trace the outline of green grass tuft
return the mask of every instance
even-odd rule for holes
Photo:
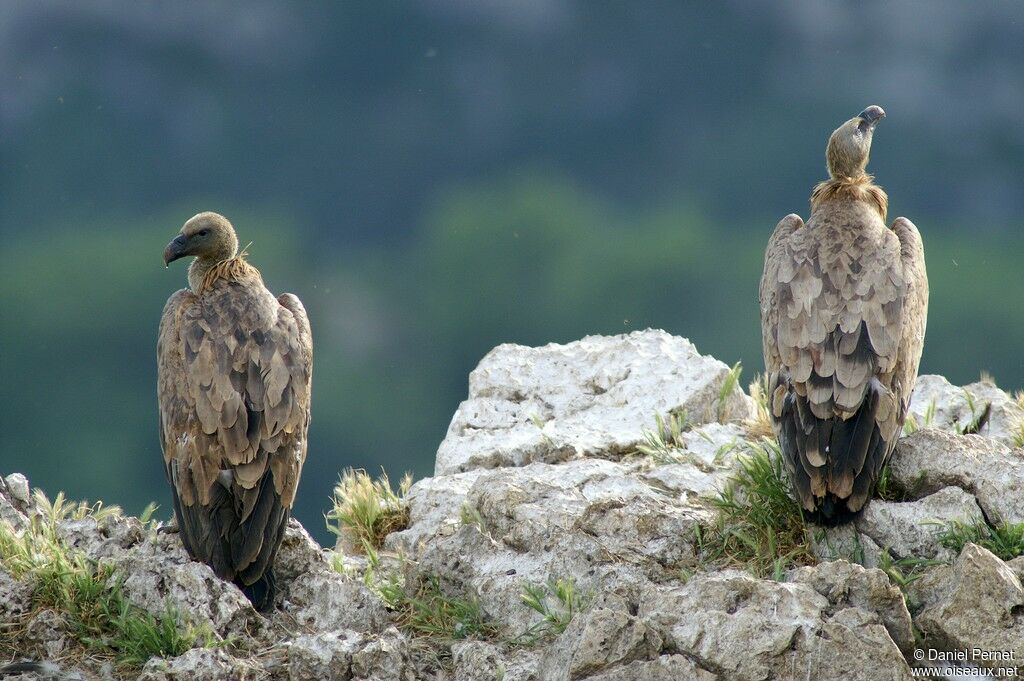
[[[728,400],[736,391],[740,389],[740,380],[742,373],[742,367],[741,362],[736,362],[729,370],[720,388],[718,396],[715,401],[715,416],[719,422],[724,423],[728,421],[731,416],[729,412]]]
[[[765,439],[758,445],[750,445],[750,454],[737,457],[740,468],[723,490],[710,501],[719,514],[714,524],[697,532],[695,538],[702,563],[709,566],[743,567],[759,577],[777,576],[792,566],[811,565],[817,562],[812,553],[801,507],[791,496],[789,484],[784,473],[779,447],[775,442]]]
[[[139,666],[153,656],[170,657],[179,655],[196,646],[208,647],[223,644],[209,630],[189,625],[170,604],[158,618],[131,603],[123,593],[123,578],[107,563],[94,561],[83,553],[67,547],[59,537],[58,525],[66,519],[79,520],[91,516],[98,520],[121,513],[119,508],[68,502],[61,493],[51,502],[37,489],[34,500],[41,513],[32,517],[28,528],[19,531],[6,521],[0,521],[0,559],[13,578],[30,580],[34,586],[33,602],[36,609],[52,609],[63,615],[68,631],[91,653],[111,658],[119,664]]]
[[[681,454],[685,447],[685,443],[681,435],[690,429],[686,412],[670,414],[667,422],[660,414],[655,414],[655,430],[643,429],[643,435],[644,441],[637,445],[637,453],[648,456],[657,463],[662,464],[679,463],[687,459]]]
[[[579,592],[572,578],[564,579],[549,579],[546,584],[524,584],[521,596],[521,602],[541,615],[541,620],[533,625],[517,638],[518,643],[531,644],[542,639],[556,636],[564,632],[574,616],[589,605],[590,597]]]
[[[983,521],[972,523],[953,521],[944,525],[944,529],[939,538],[940,543],[945,547],[959,553],[967,543],[974,543],[987,549],[1004,561],[1010,560],[1024,554],[1024,523],[1014,524],[999,523],[991,526]]]
[[[964,395],[971,413],[971,420],[965,424],[961,424],[957,421],[954,421],[953,427],[962,435],[973,434],[978,434],[988,423],[991,413],[992,406],[990,402],[979,408],[975,401],[974,396],[964,388]]]
[[[481,512],[478,507],[467,502],[463,504],[460,510],[460,523],[464,526],[473,527],[482,534],[489,535],[487,524]]]
[[[890,463],[888,462],[883,465],[875,489],[874,497],[886,501],[890,501],[899,502],[908,500],[909,496],[907,490],[903,488],[893,476]]]
[[[485,619],[478,599],[452,596],[444,592],[437,577],[433,576],[421,581],[411,588],[394,574],[377,586],[379,594],[387,607],[396,612],[399,625],[406,632],[414,636],[437,640],[490,639],[496,635],[496,628]]]
[[[925,429],[933,427],[936,410],[936,402],[934,397],[929,403],[923,415],[923,422],[919,424],[915,417],[911,414],[907,414],[904,423],[902,434],[909,435],[921,429]]]
[[[892,584],[900,589],[908,609],[912,612],[916,612],[919,604],[912,600],[909,587],[916,581],[923,576],[927,569],[934,566],[944,564],[941,560],[912,557],[906,557],[895,561],[887,549],[883,549],[878,555],[878,566],[887,576]]]
[[[326,514],[327,526],[331,532],[346,539],[349,547],[357,551],[364,550],[366,545],[380,549],[387,534],[406,528],[409,521],[409,510],[404,498],[412,484],[411,474],[406,474],[400,481],[397,494],[393,489],[387,474],[383,472],[376,480],[372,480],[364,470],[346,469],[334,490],[332,501],[332,510]]]
[[[1016,428],[1013,433],[1013,443],[1015,448],[1020,448],[1024,447],[1024,421],[1022,421]]]

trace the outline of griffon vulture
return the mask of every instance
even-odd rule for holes
[[[273,607],[275,584],[272,567],[293,503],[307,449],[313,344],[307,315],[298,297],[287,293],[275,298],[264,285],[259,271],[238,254],[238,240],[228,219],[206,211],[189,219],[163,252],[165,265],[184,256],[196,256],[188,269],[188,287],[171,295],[161,317],[158,344],[158,390],[161,446],[180,536],[189,555],[210,565],[219,577],[236,582],[259,610]]]
[[[902,216],[886,227],[888,197],[866,172],[873,131],[885,114],[880,106],[870,106],[832,132],[826,151],[829,179],[816,185],[811,196],[811,215],[807,223],[793,213],[777,224],[767,246],[759,297],[770,416],[794,490],[802,506],[814,520],[828,524],[844,523],[861,510],[872,494],[874,485],[902,430],[916,379],[925,334],[928,288],[922,244],[918,229]]]

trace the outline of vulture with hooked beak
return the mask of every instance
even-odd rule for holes
[[[829,179],[815,186],[811,198],[811,216],[806,224],[794,213],[780,220],[768,243],[759,294],[770,416],[792,484],[801,505],[813,520],[831,525],[843,522],[862,509],[872,494],[874,485],[902,430],[915,382],[925,334],[928,288],[922,244],[918,229],[902,216],[886,227],[888,197],[866,172],[873,131],[885,114],[880,106],[870,106],[832,132],[826,151]]]
[[[219,577],[237,583],[258,610],[272,609],[275,590],[273,563],[290,514],[307,449],[313,345],[307,315],[298,297],[287,293],[275,298],[265,287],[259,271],[243,259],[232,224],[221,215],[205,211],[189,219],[163,252],[165,264],[186,256],[195,256],[188,270],[188,287],[171,295],[161,317],[158,344],[158,391],[161,444],[179,532],[188,554],[210,565]]]

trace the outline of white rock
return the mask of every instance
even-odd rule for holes
[[[892,480],[917,497],[935,492],[944,487],[953,486],[959,487],[973,495],[989,520],[1010,523],[1024,523],[1024,449],[1011,450],[1006,446],[992,439],[976,435],[957,435],[934,429],[926,429],[900,439],[890,463]]]
[[[422,541],[437,536],[448,536],[458,531],[462,525],[461,516],[463,507],[472,484],[485,470],[481,469],[458,474],[424,478],[413,485],[406,496],[410,511],[410,523],[408,529],[398,534],[388,535],[387,547],[394,550],[400,544],[407,547],[414,547]]]
[[[298,636],[287,645],[287,668],[290,679],[345,679],[350,678],[353,654],[359,651],[366,643],[364,637],[354,632],[344,631],[327,631],[314,634],[306,634]]]
[[[696,575],[682,587],[651,589],[639,605],[639,616],[652,625],[664,638],[663,652],[684,654],[700,667],[718,673],[724,678],[737,681],[757,681],[772,678],[827,678],[910,679],[909,668],[878,614],[855,606],[838,609],[808,585],[759,580],[743,573],[728,572]]]
[[[828,613],[833,614],[850,607],[854,607],[877,614],[893,641],[904,651],[910,653],[913,648],[914,640],[911,619],[901,592],[881,570],[867,568],[843,560],[839,560],[811,567],[801,567],[790,571],[787,577],[789,581],[809,586],[829,601]]]
[[[17,474],[9,474],[6,479],[0,477],[0,522],[6,522],[16,530],[21,530],[28,526],[29,520],[26,510],[31,506],[31,497],[29,493],[19,490],[15,493],[11,486],[12,481],[15,487],[20,486],[20,481],[24,480],[27,487],[27,481],[23,475]],[[21,496],[27,497],[30,502],[25,502],[20,499]]]
[[[665,463],[646,470],[640,476],[647,484],[693,497],[713,495],[722,490],[736,470],[736,456],[744,452],[745,435],[742,427],[736,424],[726,424],[710,423],[682,434],[685,448],[674,455],[679,458],[679,463]]]
[[[514,637],[532,624],[535,614],[519,602],[524,583],[542,584],[552,578],[574,577],[581,592],[601,593],[677,573],[680,568],[695,563],[692,539],[694,525],[710,520],[710,511],[677,493],[648,485],[632,473],[629,465],[598,459],[582,459],[558,465],[535,463],[521,468],[489,470],[477,476],[464,496],[452,496],[448,510],[425,515],[408,530],[391,537],[391,545],[407,552],[421,577],[438,576],[448,583],[458,584],[481,600],[486,613]],[[418,525],[433,522],[447,523],[458,515],[464,503],[471,509],[475,522],[452,533]],[[417,540],[424,536],[432,537],[425,543]]]
[[[208,565],[189,559],[177,535],[146,531],[136,518],[113,515],[98,521],[94,518],[64,521],[58,529],[66,545],[95,559],[102,559],[113,566],[118,577],[123,578],[124,593],[133,604],[158,617],[164,614],[170,602],[180,615],[194,625],[204,625],[222,638],[243,636],[259,629],[261,621],[249,602],[236,586],[217,578]]]
[[[540,651],[529,647],[515,646],[505,650],[493,643],[469,640],[456,642],[452,645],[453,669],[450,677],[442,673],[437,677],[446,681],[460,681],[474,679],[512,681],[536,681],[538,677],[537,667]]]
[[[32,501],[31,498],[29,483],[27,479],[23,474],[17,473],[12,473],[5,477],[4,480],[13,500],[27,506]]]
[[[720,677],[709,671],[700,668],[692,661],[685,656],[677,655],[662,655],[655,660],[634,662],[587,677],[587,681],[679,681],[683,679],[690,681],[716,681]]]
[[[855,562],[869,568],[876,568],[879,564],[879,557],[883,550],[871,537],[858,531],[856,525],[851,523],[834,527],[817,527],[810,534],[811,551],[815,558],[823,563],[841,560]]]
[[[882,571],[846,562],[845,557],[876,565],[883,547],[898,556],[943,557],[931,520],[974,522],[983,517],[1024,523],[1024,451],[1007,447],[1023,414],[1007,395],[987,384],[968,386],[977,404],[993,403],[992,421],[980,438],[927,429],[901,440],[890,467],[893,485],[908,491],[907,502],[872,501],[855,524],[810,532],[820,565],[790,570],[783,583],[731,571],[691,573],[696,566],[693,530],[716,519],[706,497],[723,488],[744,446],[743,419],[753,414],[752,400],[736,391],[720,406],[716,401],[729,368],[698,353],[689,342],[656,330],[536,348],[504,345],[489,353],[470,377],[469,397],[460,407],[438,452],[437,476],[416,483],[407,496],[411,526],[387,537],[375,569],[378,578],[399,566],[408,590],[429,579],[447,596],[476,599],[497,636],[488,641],[425,642],[393,628],[400,620],[359,577],[368,559],[345,555],[346,575],[335,572],[332,560],[296,521],[290,523],[275,564],[279,590],[277,608],[265,617],[256,614],[238,589],[217,579],[208,567],[188,559],[176,534],[154,534],[134,518],[64,521],[59,534],[70,547],[116,566],[130,601],[158,615],[169,601],[191,620],[242,642],[234,647],[191,651],[172,660],[150,660],[142,679],[345,679],[349,681],[546,681],[550,680],[641,681],[843,678],[893,681],[910,678],[905,657],[916,648],[905,597]],[[929,567],[909,588],[915,623],[933,645],[950,648],[1008,649],[1024,659],[1023,557],[1005,564],[986,551],[969,545],[951,566]],[[31,612],[31,584],[0,569],[0,619],[32,615],[17,647],[41,658],[75,654],[65,621],[54,611]],[[561,578],[574,583],[576,614],[563,633],[540,638],[528,647],[511,643],[543,618],[522,602],[523,588]],[[947,431],[970,419],[964,392],[937,377],[921,377],[913,404],[919,421],[934,398],[934,422]],[[680,447],[663,456],[631,455],[660,415],[686,410],[689,424]],[[27,481],[9,475],[0,481],[0,517],[23,529],[34,511]]]
[[[376,631],[384,627],[390,620],[380,599],[360,581],[353,578],[321,571],[300,574],[288,587],[284,595],[281,611],[288,615],[301,625],[316,631],[346,629],[364,632]]]
[[[0,631],[4,624],[13,622],[30,611],[32,606],[32,585],[26,580],[16,580],[0,563]]]
[[[662,640],[656,630],[636,617],[624,611],[600,607],[594,607],[575,616],[565,631],[547,648],[538,670],[541,678],[553,681],[586,678],[597,671],[639,660],[646,660],[657,656],[661,648]]]
[[[1011,396],[989,381],[980,381],[961,387],[950,384],[944,377],[936,375],[923,375],[918,378],[913,393],[910,412],[920,428],[933,427],[959,434],[981,414],[988,403],[992,406],[987,425],[982,428],[980,434],[1011,446],[1015,446],[1015,439],[1021,435],[1024,424],[1024,411]]]
[[[417,681],[408,640],[396,628],[389,628],[352,655],[352,681]]]
[[[969,650],[976,648],[990,652],[1003,651],[1014,654],[1016,662],[1008,665],[995,662],[973,661],[984,666],[1014,666],[1024,659],[1024,591],[1020,580],[1006,564],[986,549],[968,543],[952,565],[933,568],[911,585],[911,596],[922,608],[914,620],[928,641],[949,650]]]
[[[871,537],[876,544],[890,551],[891,555],[897,559],[911,557],[948,560],[956,556],[941,545],[938,540],[944,529],[944,524],[955,521],[969,524],[984,522],[984,517],[974,497],[960,488],[951,486],[944,488],[917,501],[905,502],[890,502],[877,499],[871,501],[856,520],[856,530]]]
[[[209,649],[195,648],[175,658],[152,658],[143,669],[138,681],[254,681],[262,677],[261,669],[254,663],[237,659],[226,652],[223,648]]]
[[[655,415],[686,412],[690,423],[701,424],[719,418],[740,420],[751,416],[754,402],[739,390],[734,391],[722,406],[718,404],[719,393],[730,367],[708,356],[701,356],[691,342],[656,329],[612,337],[592,336],[566,345],[552,344],[536,348],[507,344],[493,349],[470,375],[468,399],[459,406],[437,455],[435,471],[438,475],[484,467],[520,466],[533,461],[557,462],[585,456],[618,457],[634,449],[643,438],[643,430],[653,428]]]

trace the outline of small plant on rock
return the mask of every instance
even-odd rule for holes
[[[715,416],[719,422],[724,423],[732,416],[729,412],[728,400],[740,387],[740,379],[742,372],[742,366],[740,362],[736,362],[728,372],[720,388],[718,396],[715,401]]]
[[[911,600],[909,587],[922,576],[927,569],[933,566],[943,564],[942,560],[918,558],[910,556],[899,559],[894,559],[887,548],[878,553],[878,566],[887,576],[890,582],[900,589],[908,609],[916,611],[918,607],[917,603]]]
[[[531,627],[518,638],[521,642],[530,643],[549,636],[556,636],[565,631],[575,614],[587,607],[590,598],[577,590],[574,580],[570,578],[549,579],[546,584],[524,584],[521,596],[521,602],[541,615],[542,619]]]
[[[1018,424],[1013,433],[1013,443],[1015,448],[1020,448],[1024,447],[1024,420]]]
[[[965,389],[963,390],[971,415],[971,419],[965,424],[961,424],[955,420],[953,426],[959,433],[964,435],[973,434],[978,434],[988,423],[991,413],[992,406],[990,402],[979,408],[975,401],[974,395]]]
[[[925,429],[933,427],[936,410],[936,402],[934,397],[929,403],[923,415],[922,423],[919,423],[913,414],[907,414],[904,423],[902,434],[909,435],[921,429]]]
[[[430,576],[413,585],[405,584],[395,576],[379,585],[379,593],[386,606],[397,613],[397,619],[401,628],[412,635],[438,640],[485,639],[493,638],[496,634],[495,627],[486,620],[478,600],[474,598],[454,596],[444,591],[437,576]]]
[[[650,457],[654,461],[659,464],[678,463],[686,459],[680,454],[686,447],[682,434],[690,429],[686,412],[670,414],[667,421],[659,414],[655,414],[655,430],[649,430],[645,428],[643,432],[644,441],[637,445],[637,452]]]
[[[480,510],[477,506],[467,502],[463,504],[460,510],[460,521],[463,526],[472,527],[482,534],[490,536],[489,534],[486,522]]]
[[[719,515],[710,527],[699,530],[695,537],[697,548],[705,564],[716,566],[737,566],[746,568],[757,576],[769,576],[794,566],[815,564],[816,560],[812,554],[801,508],[791,496],[777,443],[766,439],[758,445],[750,445],[749,454],[737,457],[740,468],[723,490],[710,501]]]
[[[747,437],[752,441],[759,441],[763,439],[776,439],[769,413],[769,397],[768,375],[758,374],[750,384],[748,388],[749,393],[755,404],[755,413],[753,418],[745,420],[743,424]]]
[[[113,660],[121,665],[138,666],[155,656],[174,657],[196,646],[212,647],[223,644],[209,630],[192,626],[169,604],[159,616],[155,616],[131,603],[123,593],[123,578],[107,563],[94,561],[80,551],[69,548],[60,538],[58,530],[60,522],[91,517],[99,521],[120,514],[119,507],[68,502],[60,492],[52,503],[38,490],[34,499],[40,514],[32,518],[28,528],[17,530],[7,521],[0,520],[0,557],[6,570],[16,579],[29,579],[33,584],[33,601],[37,609],[51,609],[61,614],[69,631],[89,654]]]
[[[974,523],[966,523],[959,521],[952,521],[945,524],[939,540],[943,546],[959,553],[967,543],[973,543],[983,547],[1005,561],[1024,555],[1024,523],[1013,524],[999,523],[990,525],[982,520]]]
[[[344,539],[352,550],[363,551],[365,544],[380,549],[387,534],[406,528],[409,521],[409,510],[404,498],[412,484],[411,474],[406,474],[400,481],[397,493],[393,490],[387,474],[383,471],[375,481],[363,470],[346,469],[334,490],[331,510],[326,515],[328,530]]]

